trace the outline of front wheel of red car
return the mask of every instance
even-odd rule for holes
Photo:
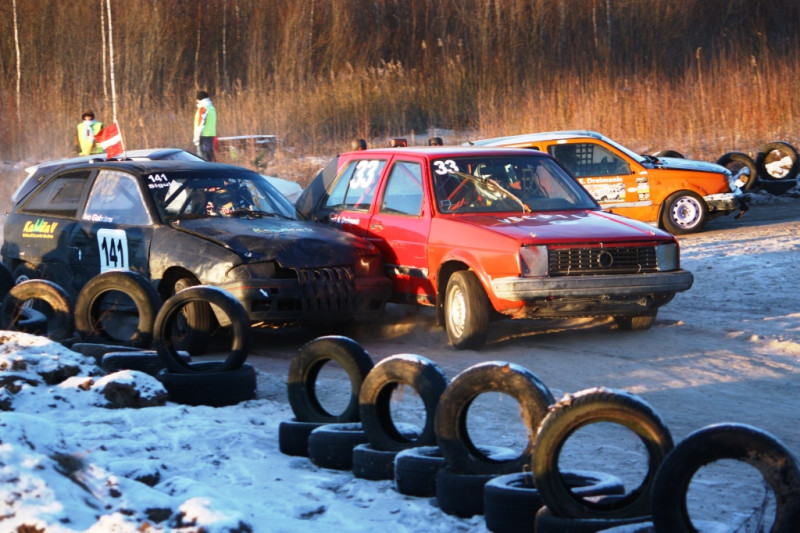
[[[662,209],[661,221],[664,229],[675,235],[694,233],[701,231],[708,220],[708,206],[701,196],[691,191],[684,190],[674,193],[667,198]]]
[[[471,271],[457,271],[449,279],[446,290],[444,310],[446,330],[450,341],[456,349],[477,349],[483,346],[487,338],[490,310],[490,305],[487,297],[477,277]]]

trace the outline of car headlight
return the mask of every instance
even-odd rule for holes
[[[269,261],[267,262],[258,262],[243,264],[234,267],[228,271],[227,277],[232,280],[270,279],[275,277],[276,268],[274,261]]]
[[[548,275],[548,252],[546,246],[523,246],[520,250],[521,273],[523,277],[539,277]]]
[[[659,271],[668,271],[677,270],[679,267],[679,251],[677,243],[670,243],[656,246],[656,252]]]

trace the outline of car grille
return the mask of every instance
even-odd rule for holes
[[[297,271],[302,297],[302,312],[306,317],[315,316],[332,319],[340,318],[344,315],[352,314],[356,304],[356,290],[353,271],[351,267],[327,267],[325,268],[301,269]]]
[[[551,276],[565,276],[637,273],[643,273],[654,272],[658,270],[656,251],[655,246],[619,246],[617,247],[570,248],[560,248],[550,249],[548,254],[549,262],[549,271]]]

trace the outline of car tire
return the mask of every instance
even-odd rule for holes
[[[409,448],[397,453],[394,466],[394,480],[397,491],[401,494],[419,497],[432,497],[436,496],[435,481],[437,472],[446,466],[446,461],[437,446],[421,446],[413,448]]]
[[[746,154],[741,152],[728,152],[720,157],[717,161],[718,164],[728,169],[734,176],[739,175],[739,179],[743,184],[740,188],[744,191],[749,191],[755,186],[758,180],[758,171],[754,160]],[[740,174],[745,167],[748,171],[747,174]]]
[[[683,154],[677,151],[673,150],[662,150],[653,154],[653,156],[659,158],[659,157],[680,158],[686,158]]]
[[[532,465],[536,486],[547,506],[557,515],[572,518],[627,518],[649,515],[653,480],[660,464],[673,447],[673,441],[669,430],[662,419],[646,402],[628,392],[602,388],[592,388],[568,395],[552,406],[536,433]],[[640,438],[648,453],[648,471],[639,487],[608,504],[589,501],[573,493],[567,485],[559,472],[558,463],[561,450],[568,438],[581,427],[598,422],[614,423],[627,428]]]
[[[484,515],[483,494],[485,486],[496,474],[475,474],[457,473],[448,465],[438,472],[435,479],[436,497],[440,509],[445,513],[463,518],[469,518],[475,515]]]
[[[657,314],[657,310],[646,314],[631,316],[614,316],[614,320],[620,330],[634,331],[638,331],[650,329],[656,321]]]
[[[315,429],[323,425],[323,423],[313,422],[300,422],[293,418],[287,421],[282,421],[279,426],[279,451],[285,455],[293,456],[308,457],[308,441],[310,433]]]
[[[12,274],[8,268],[4,263],[0,263],[0,300],[5,297],[5,296],[15,284]]]
[[[245,364],[235,369],[218,371],[218,362],[200,362],[191,364],[191,373],[176,373],[163,369],[155,376],[164,386],[168,394],[168,400],[176,403],[195,406],[200,405],[219,407],[234,405],[244,401],[252,400],[256,397],[257,385],[255,369],[250,364]]]
[[[107,373],[111,373],[124,370],[133,370],[143,372],[152,376],[157,377],[158,373],[165,368],[162,360],[156,351],[152,350],[140,350],[134,351],[109,352],[103,355],[99,366]],[[187,352],[182,352],[181,356],[187,364],[191,362],[191,358]]]
[[[365,443],[357,445],[353,448],[352,469],[354,477],[362,479],[375,480],[390,480],[394,478],[394,461],[398,451],[377,449],[369,443]]]
[[[525,531],[533,532],[537,512],[544,504],[535,485],[532,473],[526,471],[495,477],[484,486],[484,514],[487,527],[490,531],[497,533],[513,533]],[[570,488],[577,494],[584,496],[623,495],[625,491],[623,483],[618,477],[600,472],[582,471],[566,471],[561,474]]]
[[[445,294],[444,309],[444,316],[446,329],[451,344],[457,349],[478,349],[484,345],[487,337],[490,312],[490,303],[483,288],[475,274],[469,271],[457,271],[449,278]]]
[[[625,528],[624,531],[649,532],[650,516],[645,516],[626,518],[575,518],[559,516],[546,506],[542,506],[537,513],[534,524],[536,533],[594,533],[611,530],[618,527],[641,525],[644,530],[637,527],[633,529]]]
[[[208,347],[214,322],[213,311],[208,303],[197,301],[185,306],[176,321],[174,326],[176,335],[175,345],[178,350],[184,350],[193,355],[201,355],[205,353]],[[189,287],[201,285],[196,279],[186,277],[175,281],[173,295]]]
[[[368,353],[357,343],[349,338],[341,336],[324,336],[313,340],[302,346],[290,364],[287,384],[288,400],[296,419],[303,422],[340,423],[360,421],[358,400],[362,383],[374,365]],[[349,403],[340,414],[331,414],[322,405],[316,393],[316,380],[323,366],[330,361],[338,363],[348,375],[351,387]]]
[[[219,372],[238,369],[243,365],[249,353],[251,339],[250,322],[245,308],[236,298],[226,291],[217,287],[200,285],[187,288],[175,294],[166,301],[157,314],[154,329],[155,336],[154,341],[155,348],[168,371],[174,373],[196,373],[198,367],[186,363],[179,355],[176,346],[171,337],[174,331],[175,323],[185,306],[197,303],[214,304],[230,319],[232,339],[230,352],[224,361],[211,362],[200,371]]]
[[[479,395],[488,392],[501,392],[513,398],[519,403],[521,417],[530,435],[534,434],[555,400],[546,385],[532,372],[514,363],[492,361],[471,366],[456,376],[441,396],[435,418],[435,428],[438,445],[449,466],[457,473],[498,475],[521,471],[529,465],[532,455],[533,439],[530,439],[524,450],[515,458],[504,461],[490,460],[473,442],[467,430],[467,418],[469,407]]]
[[[160,295],[145,277],[134,271],[106,271],[90,279],[79,292],[75,306],[75,327],[83,342],[112,342],[142,348],[149,348],[152,344],[155,319],[161,304]],[[133,302],[138,312],[138,322],[136,331],[127,339],[114,338],[103,326],[100,307],[103,302],[103,296],[112,291],[124,292]]]
[[[357,445],[367,443],[367,438],[360,423],[332,423],[324,424],[310,433],[308,441],[308,456],[312,463],[319,467],[337,470],[353,470],[353,450]]]
[[[62,341],[72,337],[74,330],[72,307],[69,296],[63,288],[52,282],[39,279],[30,279],[12,287],[3,299],[0,311],[0,328],[5,329],[15,329],[20,325],[19,321],[23,317],[22,308],[25,302],[29,300],[40,300],[48,305],[52,311],[52,317],[48,317],[46,336],[55,341]]]
[[[756,158],[756,167],[759,173],[759,178],[767,182],[774,181],[790,181],[796,179],[800,165],[800,161],[797,150],[789,143],[782,141],[773,141],[763,146],[759,151]],[[788,157],[791,161],[790,165],[785,174],[779,175],[772,171],[767,167],[773,160],[780,157],[782,159]]]
[[[708,206],[703,198],[693,191],[683,190],[674,193],[665,200],[662,208],[661,219],[662,227],[671,234],[678,235],[696,233],[702,230],[708,221]]]
[[[436,443],[434,420],[440,397],[448,385],[448,379],[439,366],[429,359],[415,354],[399,354],[382,360],[371,369],[361,385],[359,396],[359,409],[361,421],[370,443],[376,450],[397,451],[412,447],[432,445]],[[415,439],[411,439],[397,428],[392,419],[391,406],[392,394],[399,384],[410,386],[418,394],[424,405],[425,411],[425,419],[422,431]]]
[[[100,365],[105,354],[113,352],[135,352],[142,351],[138,348],[129,346],[115,345],[96,343],[89,343],[77,342],[72,345],[70,349],[75,352],[80,353],[86,356],[94,358],[98,365]]]
[[[778,533],[796,531],[800,520],[800,469],[791,452],[773,436],[757,428],[742,424],[716,424],[697,430],[678,443],[663,462],[656,475],[653,490],[652,518],[656,531],[685,532],[696,531],[687,511],[686,498],[690,483],[697,471],[705,465],[719,460],[730,459],[748,463],[759,471],[775,495],[775,517],[770,531]]]

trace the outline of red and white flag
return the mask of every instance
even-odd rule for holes
[[[96,134],[95,139],[98,144],[105,150],[108,159],[123,153],[124,151],[124,146],[121,134],[117,123],[115,122],[112,124],[104,128]]]

